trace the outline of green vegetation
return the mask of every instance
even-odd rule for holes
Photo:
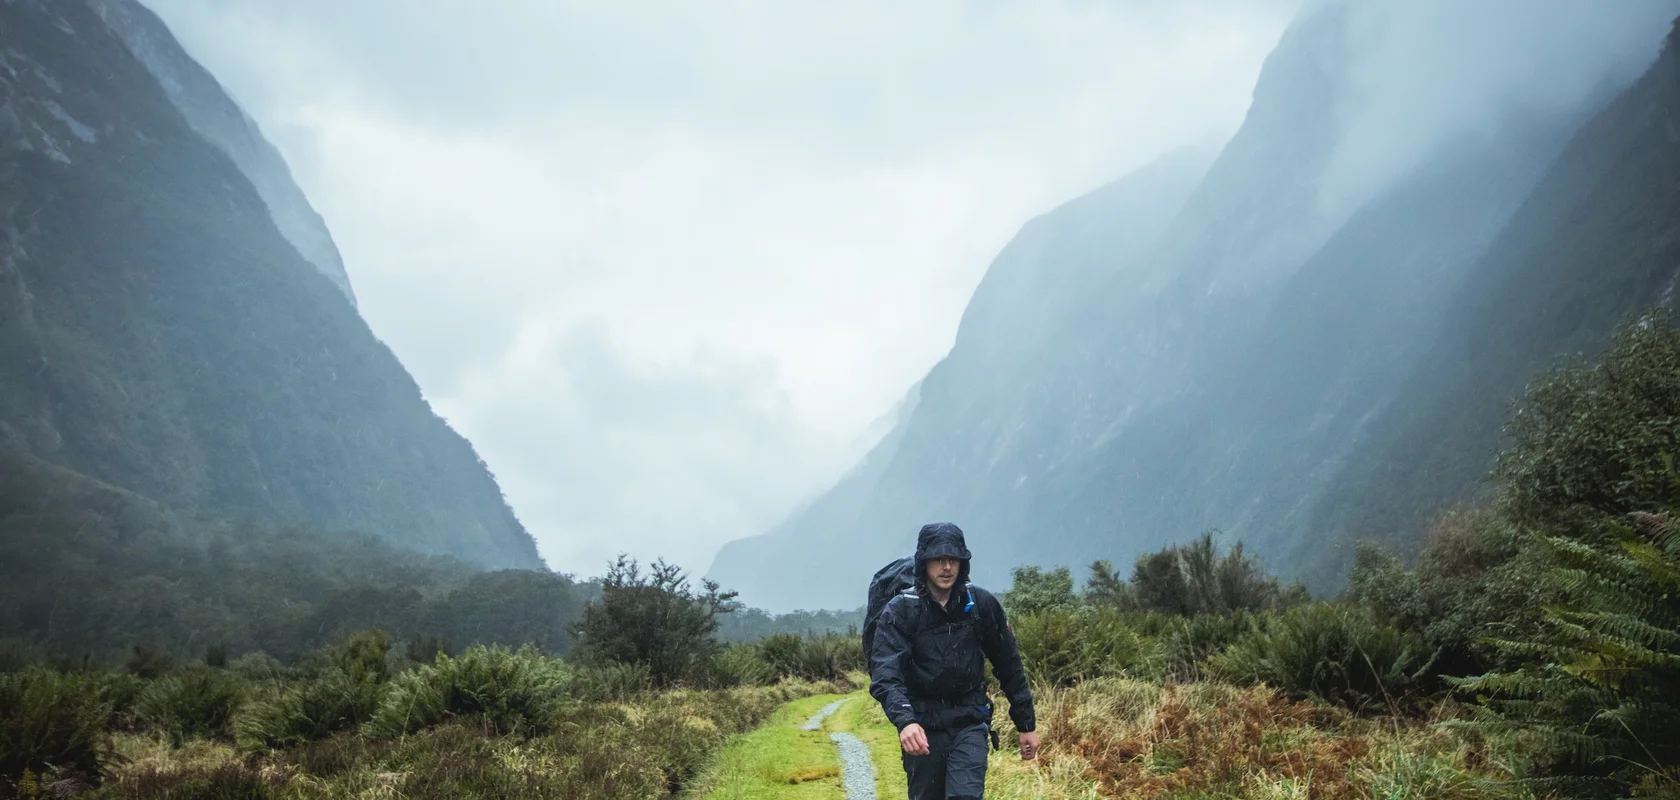
[[[570,647],[568,625],[597,590],[555,573],[520,570],[485,572],[449,557],[420,555],[373,537],[293,528],[244,527],[175,513],[133,494],[27,457],[0,452],[0,498],[23,498],[20,505],[0,506],[0,646],[44,651],[42,657],[110,662],[126,657],[135,645],[172,657],[195,658],[214,646],[233,656],[259,650],[291,657],[357,630],[380,626],[399,641],[424,636],[451,652],[474,643],[536,644],[553,653]]]
[[[41,647],[12,649],[0,666],[0,797],[71,796],[338,797],[367,792],[393,792],[406,797],[653,797],[683,792],[730,735],[751,730],[788,700],[824,692],[848,692],[863,666],[857,637],[779,635],[756,643],[719,644],[715,637],[718,616],[733,611],[732,599],[710,586],[695,594],[678,571],[661,564],[647,577],[625,561],[579,618],[580,657],[566,661],[533,645],[475,644],[454,654],[434,636],[412,635],[402,647],[382,629],[355,631],[283,660],[259,651],[233,655],[217,644],[193,660],[148,644],[133,645],[121,659],[52,658]],[[642,634],[634,641],[603,639],[601,621],[614,616]]]
[[[704,581],[704,592],[695,592],[679,567],[658,561],[645,576],[635,561],[622,555],[603,579],[601,601],[589,605],[576,625],[578,658],[591,664],[630,663],[646,665],[653,680],[661,686],[701,676],[717,654],[718,616],[739,609],[734,592],[722,592],[715,582]]]
[[[37,665],[0,675],[0,794],[29,797],[49,786],[64,796],[139,797],[159,796],[329,798],[380,790],[414,798],[470,796],[644,798],[678,793],[688,786],[730,735],[754,729],[790,699],[851,690],[849,681],[815,683],[796,678],[761,685],[718,688],[700,684],[654,690],[645,669],[633,665],[583,666],[542,654],[532,647],[473,646],[457,657],[440,653],[427,663],[412,663],[379,631],[360,632],[286,665],[252,658],[236,659],[219,668],[199,661],[150,678],[99,668],[61,672]]]
[[[817,695],[788,704],[774,714],[761,729],[731,741],[697,783],[696,797],[723,800],[752,800],[775,798],[829,800],[840,797],[840,773],[836,749],[828,734],[838,729],[828,720],[819,730],[803,731],[803,725],[829,703],[846,699],[845,707],[866,705],[872,701],[865,693],[854,693],[850,695],[827,694]]]

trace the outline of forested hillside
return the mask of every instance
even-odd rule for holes
[[[211,515],[239,524],[371,533],[404,547],[493,567],[540,567],[535,547],[471,446],[432,411],[409,374],[360,317],[344,291],[285,237],[252,180],[226,152],[200,134],[107,18],[132,23],[150,12],[124,2],[12,2],[0,9],[0,322],[0,440],[16,475],[54,465],[181,511]],[[159,24],[149,40],[150,56],[191,63]],[[45,477],[25,475],[0,488],[0,513],[14,513],[22,486]],[[175,94],[201,103],[191,92],[220,91],[205,76]]]

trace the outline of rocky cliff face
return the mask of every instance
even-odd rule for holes
[[[949,518],[971,531],[977,581],[1003,586],[1017,563],[1082,566],[1099,557],[1126,564],[1138,554],[1213,528],[1247,541],[1281,573],[1331,587],[1340,573],[1335,543],[1351,533],[1324,520],[1345,471],[1384,462],[1373,427],[1412,402],[1411,375],[1436,370],[1436,336],[1465,312],[1455,303],[1487,270],[1485,255],[1503,237],[1570,136],[1624,83],[1608,79],[1565,102],[1492,105],[1482,126],[1444,129],[1422,145],[1418,164],[1357,193],[1327,190],[1343,178],[1341,157],[1382,143],[1347,118],[1366,88],[1360,69],[1375,15],[1394,11],[1388,3],[1315,3],[1283,37],[1261,73],[1246,122],[1209,167],[1179,171],[1170,191],[1137,175],[1108,189],[1109,202],[1087,197],[1027,225],[994,262],[966,314],[952,351],[922,382],[919,405],[876,464],[775,531],[725,547],[711,573],[768,607],[855,606],[870,572],[908,547],[919,524]],[[822,556],[832,578],[740,567],[765,552]],[[1402,48],[1431,48],[1439,31],[1418,24],[1399,28]],[[1560,277],[1543,291],[1568,292],[1571,278]]]
[[[148,12],[125,0],[10,0],[0,4],[0,448],[79,473],[180,509],[259,524],[369,531],[425,552],[444,553],[492,566],[540,567],[533,542],[504,501],[492,476],[470,445],[430,410],[410,376],[346,301],[349,287],[328,236],[270,145]],[[13,507],[2,485],[0,515]]]

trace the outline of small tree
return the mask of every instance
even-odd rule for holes
[[[1055,608],[1072,607],[1075,603],[1071,573],[1065,566],[1048,572],[1038,566],[1026,566],[1013,569],[1013,586],[1005,595],[1004,602],[1011,614],[1021,614],[1034,613]]]
[[[1135,562],[1131,582],[1140,606],[1145,609],[1174,614],[1190,613],[1189,591],[1180,565],[1176,548],[1168,548],[1161,551],[1142,555]]]
[[[1280,586],[1276,578],[1268,576],[1260,564],[1247,554],[1240,541],[1221,555],[1213,541],[1213,532],[1209,531],[1188,545],[1177,545],[1140,556],[1134,566],[1131,582],[1133,595],[1140,608],[1172,614],[1227,613],[1246,610],[1279,609],[1306,600],[1305,590],[1297,584],[1286,588]]]
[[[1090,565],[1090,575],[1081,598],[1087,605],[1130,610],[1136,607],[1137,603],[1134,591],[1115,571],[1110,560],[1097,560]]]
[[[696,593],[679,567],[657,560],[644,576],[635,560],[621,554],[603,581],[601,598],[588,604],[572,630],[579,660],[594,664],[633,664],[645,666],[654,682],[664,686],[699,674],[719,646],[715,636],[718,629],[718,615],[739,610],[736,591],[722,592],[715,581],[702,580],[702,591]]]

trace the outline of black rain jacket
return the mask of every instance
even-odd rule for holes
[[[984,661],[989,659],[1010,704],[1010,715],[1019,732],[1034,732],[1036,724],[1033,702],[1015,639],[1000,602],[989,592],[968,582],[971,561],[960,528],[949,523],[933,523],[920,529],[915,557],[916,588],[893,597],[881,612],[869,661],[872,693],[898,730],[918,721],[929,730],[992,719],[984,682]],[[946,607],[935,603],[925,586],[925,562],[944,555],[961,559],[959,576]]]

